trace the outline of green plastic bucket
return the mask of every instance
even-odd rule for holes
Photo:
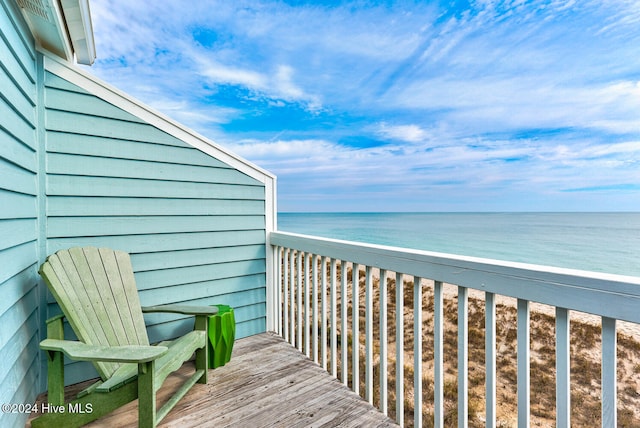
[[[209,317],[209,328],[208,333],[209,337],[209,341],[208,345],[209,349],[209,368],[216,368],[224,365],[230,361],[235,337],[235,321],[233,308],[226,305],[212,305],[218,308],[218,314]]]

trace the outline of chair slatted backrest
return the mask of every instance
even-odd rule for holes
[[[88,344],[103,346],[134,345],[149,345],[129,253],[104,248],[84,247],[76,247],[66,250],[61,250],[48,257],[41,267],[40,272],[77,336],[79,340]],[[119,363],[94,363],[103,380],[110,377],[120,364]]]

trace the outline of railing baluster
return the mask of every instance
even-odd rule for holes
[[[381,269],[379,273],[380,289],[380,324],[379,328],[380,340],[380,410],[386,415],[388,415],[388,360],[387,344],[388,340],[387,330],[388,326],[387,319],[387,291],[386,270]]]
[[[555,323],[556,327],[556,428],[570,428],[570,333],[570,320],[568,309],[556,307],[556,319]]]
[[[305,288],[304,293],[304,348],[306,356],[309,358],[311,357],[310,344],[310,333],[311,329],[310,320],[310,284],[310,265],[311,257],[309,253],[304,253],[304,284]]]
[[[365,293],[365,398],[369,403],[373,405],[373,296],[372,273],[372,269],[370,266],[366,266]]]
[[[337,260],[331,257],[330,264],[330,304],[331,308],[330,329],[331,353],[331,373],[333,377],[337,377],[337,289],[337,275],[336,271],[337,267]]]
[[[530,424],[530,329],[529,321],[530,317],[529,300],[518,299],[517,304],[517,392],[518,428],[528,428]]]
[[[353,262],[352,273],[352,337],[352,390],[357,394],[359,394],[359,265]]]
[[[400,426],[404,426],[404,303],[403,288],[404,282],[402,273],[396,273],[396,421]]]
[[[326,294],[327,284],[327,274],[326,270],[327,266],[327,260],[326,256],[322,256],[321,259],[321,330],[321,361],[323,369],[327,371],[327,298]]]
[[[295,271],[295,262],[294,264],[295,257],[293,249],[289,253],[289,267],[291,282],[290,291],[291,295],[289,296],[290,300],[289,307],[289,322],[291,326],[289,334],[289,343],[295,346],[296,340],[296,332],[295,325],[296,321],[295,312],[295,307],[296,301],[295,297],[296,291],[295,287],[299,287],[301,284],[296,284]]]
[[[348,370],[349,366],[348,361],[348,294],[347,284],[348,280],[347,276],[348,268],[346,260],[341,260],[340,264],[341,266],[341,362],[342,382],[344,385],[348,385]]]
[[[289,289],[289,267],[287,254],[288,250],[284,247],[282,250],[282,260],[278,263],[279,267],[282,262],[283,268],[281,272],[282,284],[283,303],[282,316],[282,329],[283,337],[288,343],[289,339],[289,320],[288,316],[289,312],[289,295],[288,297]]]
[[[318,363],[318,270],[318,255],[314,254],[312,258],[312,290],[311,294],[312,304],[312,313],[311,330],[313,362]]]
[[[443,299],[443,283],[440,281],[435,281],[434,284],[434,427],[439,428],[443,428],[444,424],[444,332],[443,324],[444,320]]]
[[[486,367],[485,371],[486,379],[486,428],[496,428],[496,398],[497,384],[496,373],[497,369],[496,362],[496,312],[495,293],[486,292],[485,295],[485,355]]]
[[[414,306],[413,310],[414,316],[414,428],[422,428],[422,371],[422,345],[423,341],[422,334],[422,323],[423,319],[422,312],[422,289],[420,277],[414,276]]]
[[[465,287],[458,287],[458,380],[458,427],[468,427],[468,289]]]
[[[601,370],[602,398],[602,427],[613,427],[617,426],[617,378],[616,374],[617,358],[617,349],[616,320],[608,317],[602,317],[602,366]]]
[[[282,337],[284,337],[284,333],[282,323],[282,310],[284,303],[282,296],[283,290],[282,277],[283,279],[282,270],[282,248],[278,246],[273,248],[275,259],[274,261],[276,270],[275,274],[276,276],[275,288],[274,292],[275,300],[274,304],[276,311],[274,315],[276,320],[275,325],[276,333]]]
[[[302,265],[302,252],[298,249],[296,258],[297,284],[297,325],[297,346],[299,351],[302,352],[303,348],[302,335],[303,331],[302,318]],[[292,320],[293,323],[293,317]]]

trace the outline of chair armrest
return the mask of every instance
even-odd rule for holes
[[[128,363],[142,363],[152,361],[165,354],[169,349],[164,346],[113,346],[113,347],[89,345],[78,341],[74,341],[51,339],[46,339],[40,342],[40,347],[44,350],[61,352],[73,360],[84,361],[98,361]]]
[[[47,324],[51,324],[59,321],[64,319],[65,317],[66,316],[62,313],[58,314],[49,318],[45,321],[46,323]]]
[[[174,313],[188,315],[214,315],[218,313],[218,307],[206,306],[187,305],[177,304],[167,304],[165,305],[152,306],[146,307],[142,307],[142,312],[145,313],[157,312]]]

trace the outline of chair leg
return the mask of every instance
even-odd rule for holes
[[[47,356],[48,376],[48,395],[47,402],[58,406],[64,404],[64,360],[62,352],[56,351],[46,351]],[[57,316],[47,320],[47,337],[51,339],[64,339],[63,316]]]
[[[208,381],[208,343],[205,343],[204,347],[196,350],[195,355],[195,359],[196,371],[203,369],[203,374],[197,383],[206,384]],[[204,330],[206,333],[206,340],[209,341],[208,334],[208,327],[209,321],[208,316],[196,316],[194,330]]]
[[[138,364],[138,397],[139,401],[138,406],[138,423],[140,428],[155,428],[157,423],[156,400],[155,375],[155,361]]]

